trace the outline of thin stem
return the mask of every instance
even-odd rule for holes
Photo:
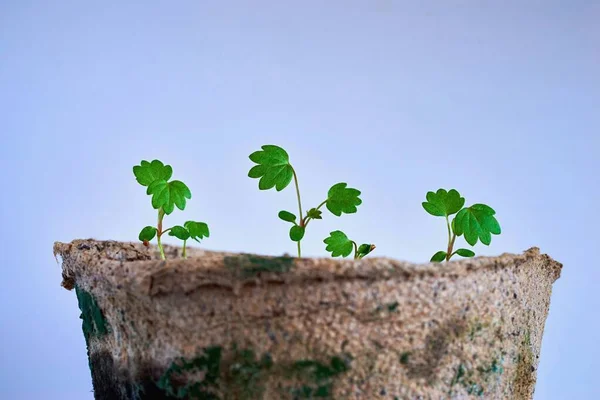
[[[166,260],[166,256],[165,255],[164,250],[161,243],[161,237],[157,235],[157,242],[161,257],[162,260]]]
[[[318,210],[325,204],[326,204],[328,199],[325,200],[316,207],[317,211]]]
[[[452,231],[448,216],[446,216],[446,219],[448,231],[448,245],[446,255],[446,261],[449,261],[452,256],[454,255],[453,250],[454,243],[456,238],[456,234],[452,232]]]
[[[357,243],[355,241],[351,241],[354,247],[355,251],[354,260],[359,259],[358,248]]]
[[[305,222],[302,216],[303,214],[302,210],[301,199],[298,181],[297,175],[293,167],[292,168],[295,185],[297,197],[298,207],[299,211],[300,225],[301,227],[305,227]],[[301,258],[301,241],[297,241],[298,258]]]
[[[161,236],[171,230],[173,228],[167,228],[169,229],[165,229],[165,230],[161,232]]]
[[[163,219],[165,214],[163,209],[161,207],[158,212],[157,234],[157,242],[161,257],[164,261],[166,258],[163,247],[161,241],[161,237],[163,233],[162,229],[162,225]]]
[[[182,257],[185,259],[186,257],[187,259],[186,254],[186,244],[187,240],[184,240],[183,243]]]

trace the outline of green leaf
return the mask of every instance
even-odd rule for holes
[[[430,214],[436,216],[448,216],[456,213],[464,206],[465,200],[454,188],[447,192],[445,189],[440,189],[436,192],[428,192],[426,196],[427,201],[422,203],[423,208]]]
[[[148,242],[150,241],[156,236],[157,230],[155,227],[151,226],[146,226],[140,231],[139,236],[139,240],[143,242]]]
[[[468,249],[461,248],[457,250],[456,249],[456,254],[457,254],[463,257],[474,257],[475,255],[476,254],[472,251]]]
[[[448,254],[444,251],[439,251],[433,255],[430,260],[430,262],[441,262],[445,260],[447,255]]]
[[[362,193],[358,190],[353,188],[347,188],[347,183],[337,183],[330,188],[328,192],[328,197],[326,202],[326,206],[330,212],[337,216],[341,216],[342,212],[349,214],[357,212],[357,206],[363,202],[358,196]]]
[[[159,209],[162,207],[163,211],[168,215],[173,211],[175,206],[181,210],[185,209],[186,199],[191,199],[191,192],[187,186],[183,182],[177,181],[168,182],[164,180],[157,180],[150,184],[147,189],[147,194],[152,194],[152,204],[155,209]]]
[[[295,225],[291,227],[289,234],[291,240],[297,242],[301,240],[304,236],[305,232],[305,228],[297,225]]]
[[[358,247],[358,251],[357,251],[359,258],[363,258],[364,257],[374,250],[377,247],[373,244],[362,244]]]
[[[186,240],[190,238],[190,234],[188,230],[182,226],[173,226],[168,233],[170,237],[171,236],[176,237],[181,240]]]
[[[484,204],[475,204],[467,208],[462,209],[455,218],[454,228],[457,235],[460,236],[464,234],[465,240],[472,246],[476,244],[479,239],[483,244],[488,245],[491,243],[491,234],[497,235],[501,233],[500,225],[494,216],[495,212],[492,208]]]
[[[138,182],[139,183],[144,186],[148,186],[155,181],[160,180],[168,181],[172,175],[172,167],[169,165],[164,165],[160,160],[154,160],[150,162],[143,160],[142,159],[141,164],[133,167],[133,172]]]
[[[290,212],[282,210],[278,213],[278,217],[282,220],[288,222],[295,223],[296,217],[295,215]]]
[[[307,213],[307,216],[312,219],[322,219],[322,212],[319,210],[315,208],[311,208]]]
[[[209,228],[207,224],[203,222],[189,221],[184,222],[184,226],[188,231],[191,238],[196,241],[200,243],[200,239],[206,238],[210,236]]]
[[[259,190],[267,190],[275,187],[279,192],[289,185],[293,177],[293,169],[289,161],[289,157],[287,153],[283,148],[273,145],[263,145],[261,151],[256,151],[249,156],[250,160],[259,165],[257,165],[251,168],[248,174],[249,178],[260,178],[259,185]]]
[[[340,256],[345,257],[351,253],[353,249],[353,244],[351,240],[341,231],[337,230],[337,231],[330,232],[330,236],[323,241],[327,245],[325,250],[332,253],[332,257],[336,257]]]

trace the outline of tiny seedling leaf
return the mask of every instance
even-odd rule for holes
[[[348,188],[346,183],[338,183],[329,188],[326,204],[327,209],[334,215],[339,216],[343,213],[351,214],[357,212],[357,206],[363,202],[358,196],[362,193],[358,190],[353,188]]]
[[[295,225],[291,227],[289,234],[291,240],[297,242],[301,240],[304,236],[305,232],[305,228],[301,226],[297,225]]]
[[[160,180],[168,181],[172,175],[172,167],[169,165],[164,165],[160,160],[153,160],[151,163],[145,160],[141,160],[141,164],[133,167],[133,172],[138,182],[139,183],[144,186],[148,186],[155,181]]]
[[[461,248],[457,250],[456,249],[456,254],[457,254],[463,257],[474,257],[475,255],[476,254],[472,251],[468,249]]]
[[[167,215],[173,211],[175,206],[181,210],[184,210],[186,203],[186,199],[191,199],[191,192],[187,186],[181,181],[174,181],[168,182],[165,180],[156,180],[147,187],[147,194],[152,194],[152,206],[156,209],[162,208]]]
[[[156,236],[157,230],[155,227],[151,226],[146,226],[140,231],[139,236],[139,240],[143,242],[148,242],[150,241]]]
[[[448,254],[444,251],[439,251],[433,255],[430,260],[432,262],[441,262],[445,260],[447,255]]]
[[[448,216],[457,213],[464,206],[465,200],[464,198],[460,196],[459,192],[454,189],[447,191],[444,189],[440,189],[435,192],[428,192],[426,196],[427,201],[422,203],[423,208],[430,214],[436,216]]]
[[[332,257],[336,257],[340,256],[345,257],[351,253],[353,249],[353,244],[351,240],[341,231],[337,230],[330,233],[330,236],[323,241],[327,245],[325,250],[332,253]]]
[[[373,244],[361,244],[358,248],[357,252],[359,258],[363,258],[364,257],[374,250],[377,247]]]
[[[488,245],[491,243],[491,234],[497,235],[501,233],[500,225],[494,216],[496,212],[490,207],[483,204],[475,204],[471,206],[463,209],[456,215],[454,225],[455,233],[459,236],[464,234],[465,240],[472,246],[476,244],[479,239],[483,244]]]
[[[184,225],[188,232],[189,232],[190,238],[200,243],[200,239],[206,238],[210,236],[209,228],[207,224],[203,222],[190,221],[186,221]]]
[[[187,229],[182,226],[176,225],[178,226],[173,226],[169,232],[168,231],[169,236],[172,236],[184,241],[190,238],[190,233]]]
[[[279,218],[284,221],[288,222],[295,223],[296,217],[295,215],[290,212],[283,210],[278,213]]]
[[[250,160],[259,165],[257,165],[251,168],[248,174],[249,178],[259,178],[259,190],[267,190],[275,187],[279,192],[289,185],[293,177],[293,169],[289,161],[289,157],[287,153],[283,148],[273,145],[262,145],[262,150],[254,152],[249,156]]]
[[[322,212],[319,210],[315,208],[311,208],[307,213],[307,217],[311,218],[312,219],[322,219]]]

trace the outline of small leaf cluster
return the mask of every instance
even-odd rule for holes
[[[349,239],[346,234],[341,231],[338,230],[331,232],[328,238],[324,239],[324,243],[327,245],[326,250],[332,254],[332,257],[337,257],[339,256],[346,257],[351,254],[354,249],[354,258],[359,259],[363,258],[374,250],[376,246],[373,244],[361,244],[359,247],[354,241]]]
[[[194,221],[188,221],[182,226],[178,225],[163,230],[162,224],[164,216],[172,213],[176,207],[181,210],[185,210],[186,200],[191,199],[191,191],[184,183],[178,180],[170,180],[173,173],[172,167],[158,160],[148,161],[142,160],[140,164],[133,167],[133,173],[138,183],[147,188],[146,193],[152,196],[151,201],[152,207],[158,211],[158,226],[147,226],[142,229],[138,238],[146,245],[156,237],[161,257],[165,259],[163,247],[160,238],[165,233],[184,241],[183,252],[184,259],[186,252],[186,242],[190,238],[198,242],[204,238],[209,237],[209,229],[207,223]]]
[[[191,199],[191,191],[184,183],[178,180],[169,181],[173,172],[171,165],[164,165],[160,160],[154,160],[150,162],[143,160],[140,165],[133,167],[133,171],[137,181],[143,186],[147,187],[146,193],[152,196],[152,206],[156,209],[162,209],[167,216],[172,213],[176,205],[180,210],[184,210],[186,203],[186,199]]]
[[[476,254],[471,250],[462,248],[453,251],[455,240],[457,236],[463,236],[468,244],[473,246],[479,241],[485,245],[490,245],[491,241],[492,235],[498,235],[502,232],[500,226],[495,216],[496,212],[492,208],[487,205],[478,203],[464,208],[465,200],[455,188],[448,191],[444,189],[440,189],[435,192],[428,192],[426,195],[426,201],[422,203],[423,208],[431,215],[445,217],[448,227],[448,246],[446,250],[438,251],[432,256],[431,261],[434,262],[449,261],[451,257],[456,254],[463,257],[472,257]],[[457,215],[450,222],[449,217],[455,214]]]
[[[316,207],[310,208],[305,215],[302,214],[301,197],[296,172],[290,162],[288,153],[283,148],[273,145],[263,145],[260,150],[252,153],[249,157],[256,165],[249,170],[248,177],[260,180],[258,186],[260,190],[268,190],[274,188],[278,191],[285,189],[294,179],[295,183],[299,212],[298,216],[288,210],[283,210],[278,213],[279,219],[292,224],[289,230],[289,236],[291,240],[298,243],[298,256],[301,257],[300,241],[304,238],[307,226],[313,220],[320,220],[324,217],[321,208],[324,206],[333,215],[339,217],[343,214],[352,214],[357,212],[358,206],[362,204],[361,193],[358,189],[348,187],[347,183],[341,182],[334,185],[329,189],[325,200]],[[371,251],[361,253],[363,257]]]

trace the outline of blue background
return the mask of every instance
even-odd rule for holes
[[[92,399],[91,382],[75,294],[60,288],[60,269],[51,254],[52,242],[84,238],[135,240],[141,227],[153,223],[156,218],[142,187],[136,184],[130,168],[142,159],[160,158],[174,166],[174,177],[188,183],[194,195],[185,212],[176,212],[165,220],[170,225],[191,218],[209,222],[212,235],[203,245],[210,249],[275,254],[295,251],[287,236],[287,225],[276,218],[278,209],[296,210],[294,190],[259,192],[256,181],[247,178],[250,153],[268,142],[286,147],[298,172],[305,208],[319,204],[332,184],[343,180],[363,191],[363,203],[357,214],[338,218],[329,215],[311,227],[303,243],[306,255],[326,256],[322,240],[330,230],[341,229],[357,240],[377,243],[377,255],[423,262],[446,243],[444,220],[429,216],[420,208],[426,192],[442,187],[459,189],[469,203],[484,202],[495,208],[504,232],[488,247],[477,245],[477,254],[519,252],[536,245],[566,266],[555,286],[543,344],[536,399],[600,399],[598,382],[600,290],[598,261],[600,120],[600,3],[593,1],[376,1],[98,2],[0,1],[0,169],[3,173],[0,206],[3,279],[0,283],[0,397],[7,399]]]

